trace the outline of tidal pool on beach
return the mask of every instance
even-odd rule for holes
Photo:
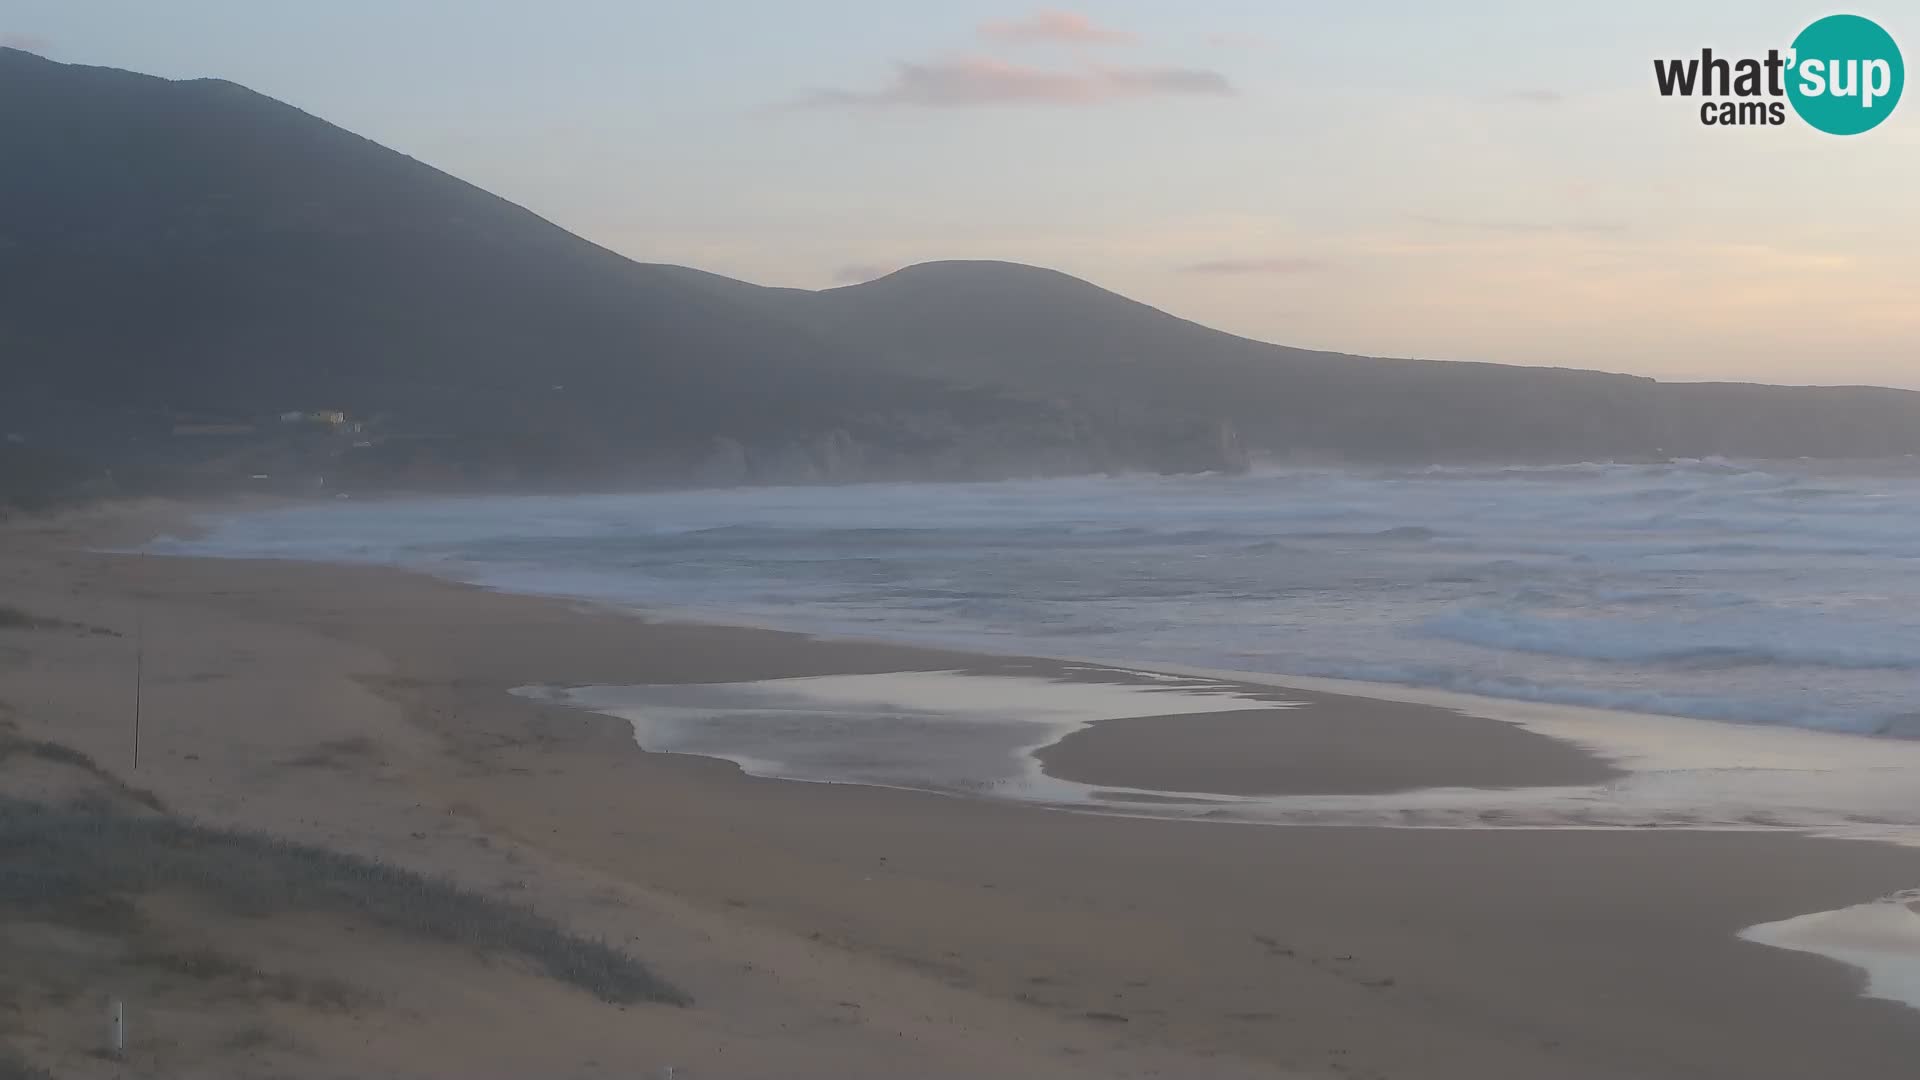
[[[1404,688],[1302,679],[1262,684],[1263,675],[1194,669],[1146,670],[1065,664],[1043,674],[935,671],[787,678],[735,683],[521,688],[517,693],[624,718],[642,750],[726,758],[757,777],[897,788],[1016,801],[1109,814],[1274,824],[1438,828],[1779,830],[1920,845],[1920,743],[1486,699]],[[1212,730],[1211,721],[1241,716],[1258,725],[1302,724],[1333,695],[1365,694],[1381,705],[1424,706],[1396,721],[1405,746],[1383,746],[1378,728],[1334,753],[1421,758],[1432,748],[1436,777],[1447,776],[1444,746],[1459,736],[1430,720],[1460,716],[1576,749],[1617,772],[1604,782],[1481,787],[1452,784],[1353,793],[1243,794],[1083,782],[1047,773],[1049,749],[1108,720],[1164,728],[1163,739]],[[1865,993],[1920,1007],[1920,916],[1912,907],[1916,892],[1751,927],[1740,935],[1748,941],[1826,956],[1867,973]],[[1222,767],[1257,770],[1241,740],[1214,749]],[[1189,749],[1204,757],[1213,740],[1202,737]],[[1310,760],[1274,763],[1275,769],[1311,767]],[[1326,755],[1324,742],[1308,741],[1305,750]]]
[[[518,693],[612,715],[628,721],[642,750],[723,758],[755,776],[963,794],[1133,815],[1196,816],[1271,823],[1439,827],[1782,829],[1920,845],[1920,743],[1482,698],[1397,687],[1195,669],[1142,670],[1068,663],[1027,673],[924,671],[772,679],[739,683],[525,687]],[[1366,757],[1429,763],[1430,781],[1246,792],[1232,787],[1065,779],[1042,765],[1068,738],[1110,719],[1162,731],[1162,743],[1233,769],[1258,769],[1243,741],[1183,737],[1217,728],[1225,714],[1244,713],[1249,723],[1304,730],[1335,704],[1327,695],[1341,695],[1342,709],[1411,709],[1341,742],[1317,738],[1267,749],[1274,771],[1366,769]],[[1448,763],[1467,757],[1532,752],[1536,744],[1579,755],[1605,770],[1576,783],[1549,769],[1536,778],[1510,768],[1494,782],[1458,778],[1475,774]],[[1510,740],[1462,755],[1462,732]],[[1124,772],[1131,777],[1166,773],[1150,760]]]
[[[1822,955],[1862,970],[1866,976],[1865,996],[1899,1002],[1920,1010],[1920,910],[1920,889],[1845,908],[1809,914],[1748,928],[1741,933],[1742,939],[1785,949]]]
[[[1087,804],[1105,802],[1092,787],[1046,776],[1034,752],[1089,724],[1108,719],[1293,708],[1299,703],[1211,680],[1182,678],[1115,682],[949,671],[910,671],[895,673],[801,677],[737,683],[526,688],[520,692],[619,717],[632,723],[637,744],[646,751],[694,754],[731,760],[751,775],[790,780],[849,783],[1031,801]],[[1104,786],[1107,795],[1140,797],[1166,793]]]

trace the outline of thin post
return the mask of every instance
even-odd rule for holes
[[[118,998],[110,998],[109,1007],[108,1053],[115,1058],[123,1057],[125,1050],[125,1014],[123,1002]]]
[[[144,615],[143,608],[136,607],[136,653],[134,702],[132,734],[133,738],[132,755],[133,768],[137,770],[139,766],[142,711],[144,652]]]

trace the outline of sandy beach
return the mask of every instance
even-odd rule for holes
[[[0,722],[11,735],[69,746],[178,816],[381,859],[512,900],[641,958],[693,1003],[611,1005],[513,962],[298,909],[233,923],[178,897],[149,897],[141,909],[172,932],[355,989],[328,1006],[238,997],[212,984],[134,973],[103,940],[36,918],[8,916],[0,976],[0,1037],[58,1076],[128,1076],[126,1066],[94,1056],[105,989],[35,978],[79,956],[128,987],[138,1076],[646,1076],[672,1065],[678,1077],[1226,1077],[1525,1078],[1910,1076],[1920,1055],[1920,1012],[1860,995],[1862,975],[1833,961],[1740,940],[1742,928],[1869,900],[1920,884],[1920,851],[1766,831],[1326,828],[1139,819],[924,792],[765,779],[709,757],[641,752],[626,721],[517,693],[521,687],[713,683],[910,671],[1050,671],[1050,664],[728,627],[668,623],[383,569],[94,553],[90,548],[135,540],[161,520],[153,509],[14,523],[0,532],[0,602],[39,621],[0,630]],[[1447,709],[1289,689],[1295,707],[1105,720],[1042,752],[1048,773],[1084,784],[1234,794],[1355,794],[1452,785],[1501,788],[1608,783],[1618,768],[1568,743]],[[49,799],[96,793],[98,782],[0,759],[0,795]],[[142,669],[140,761],[133,767],[130,722],[136,649]]]
[[[1036,753],[1049,775],[1096,785],[1235,795],[1375,793],[1444,786],[1495,788],[1599,783],[1621,774],[1616,769],[1572,746],[1505,725],[1426,706],[1289,689],[1288,694],[1306,705],[1279,713],[1239,712],[1187,717],[1170,724],[1165,717],[1122,717],[1099,722],[1071,734]],[[1410,726],[1422,732],[1419,738],[1404,738]]]

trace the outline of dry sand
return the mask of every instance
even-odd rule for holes
[[[638,752],[624,722],[510,695],[518,685],[747,680],[789,675],[992,667],[1006,661],[722,627],[669,625],[375,569],[87,554],[112,518],[8,529],[0,539],[0,603],[122,635],[67,629],[0,630],[0,716],[23,734],[77,747],[179,813],[379,857],[529,903],[578,930],[624,946],[695,996],[693,1007],[610,1006],[512,965],[298,911],[238,924],[156,897],[170,926],[366,992],[348,1009],[189,998],[178,987],[149,986],[133,1041],[139,1075],[643,1076],[672,1063],[681,1077],[1300,1076],[1467,1078],[1908,1077],[1920,1056],[1920,1013],[1857,996],[1857,973],[1829,961],[1737,940],[1743,926],[1857,902],[1920,884],[1920,851],[1775,834],[1274,827],[1127,819],[889,790],[756,779],[721,761]],[[1299,730],[1206,729],[1246,753],[1277,757],[1273,770],[1178,760],[1164,725],[1109,720],[1057,749],[1048,767],[1144,786],[1359,791],[1431,783],[1560,783],[1604,776],[1603,764],[1493,721],[1350,699],[1318,701]],[[40,998],[0,983],[0,1033],[67,1076],[122,1076],[126,1067],[89,1057],[99,997]],[[16,919],[1,938],[10,963],[108,965],[107,945]],[[135,625],[145,626],[142,765],[130,769],[128,726]],[[1249,712],[1183,720],[1256,723]]]

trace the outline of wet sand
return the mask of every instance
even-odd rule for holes
[[[1511,723],[1443,708],[1212,678],[1189,678],[1069,662],[1009,658],[960,670],[843,674],[740,682],[525,688],[527,695],[587,708],[630,721],[642,750],[721,757],[760,777],[873,785],[1090,807],[1120,799],[1135,804],[1175,797],[1392,793],[1439,787],[1511,788],[1602,784],[1628,774],[1587,750]]]
[[[1583,749],[1503,723],[1440,708],[1288,689],[1287,696],[1306,703],[1297,708],[1208,714],[1109,718],[1074,732],[1035,753],[1048,776],[1096,786],[1229,795],[1371,794],[1450,786],[1493,788],[1597,784],[1621,777],[1625,773]]]
[[[1920,1012],[1859,996],[1860,974],[1831,960],[1740,940],[1743,927],[1861,902],[1920,884],[1920,851],[1765,832],[1287,827],[1131,819],[897,790],[759,779],[712,758],[640,752],[625,721],[512,694],[517,686],[720,682],[862,672],[998,669],[1024,662],[722,627],[661,624],[559,601],[507,596],[386,570],[73,553],[75,536],[41,534],[0,544],[0,581],[19,607],[132,632],[137,598],[151,647],[141,784],[192,815],[375,854],[522,898],[577,928],[624,944],[694,993],[696,1007],[660,1015],[559,995],[522,1018],[505,1006],[444,1016],[396,986],[417,1022],[336,1022],[340,1051],[377,1074],[462,1039],[468,1062],[533,1040],[575,1075],[630,1075],[669,1058],[693,1076],[1350,1076],[1491,1079],[1909,1077],[1920,1054]],[[1608,767],[1582,753],[1502,724],[1437,712],[1316,698],[1291,731],[1253,730],[1264,710],[1178,721],[1244,727],[1208,733],[1272,764],[1182,753],[1170,724],[1108,720],[1057,748],[1047,766],[1135,786],[1380,790],[1418,783],[1561,783]],[[125,639],[0,640],[0,695],[15,726],[125,763]],[[354,746],[311,768],[316,748]]]

